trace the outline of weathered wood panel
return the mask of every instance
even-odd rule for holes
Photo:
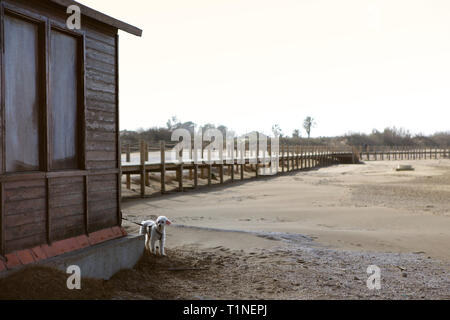
[[[89,99],[88,97],[87,102],[87,107],[89,111],[100,111],[111,112],[115,112],[115,107],[116,107],[115,103],[101,101],[93,99]]]
[[[69,179],[65,178],[57,178],[49,180],[49,206],[51,221],[51,229],[50,233],[53,241],[59,240],[78,235],[83,234],[84,230],[84,200],[85,196],[84,177],[73,177]]]
[[[111,55],[115,55],[115,48],[114,44],[107,44],[107,43],[92,37],[92,32],[89,32],[86,38],[86,46],[92,49],[92,50],[96,50],[103,53]]]
[[[94,160],[92,161],[88,161],[88,165],[89,169],[95,170],[99,170],[110,169],[115,167],[117,163],[117,161],[112,161]]]
[[[46,187],[44,178],[37,180],[33,180],[12,182],[4,183],[4,203],[5,227],[5,249],[7,253],[18,249],[30,247],[45,243],[46,233]]]
[[[92,131],[109,132],[116,133],[117,131],[115,127],[115,123],[114,122],[104,121],[99,121],[87,120],[87,129]]]
[[[92,29],[86,30],[86,67],[87,77],[86,84],[87,90],[86,94],[87,112],[86,117],[87,139],[86,155],[87,163],[87,168],[91,170],[97,170],[118,168],[117,149],[118,140],[117,119],[117,109],[116,92],[117,88],[116,77],[116,57],[115,36],[102,33]],[[95,218],[95,213],[90,212],[90,216],[93,214]],[[118,212],[113,212],[110,214],[115,214]]]
[[[45,222],[46,213],[45,209],[40,211],[33,211],[14,215],[6,216],[5,218],[6,224],[10,227],[16,227],[27,224],[35,224],[41,222]]]
[[[88,186],[89,194],[88,192],[89,218],[90,232],[110,226],[116,225],[118,224],[117,217],[117,198],[118,194],[117,187],[117,175],[113,174],[108,175],[90,176]]]
[[[115,96],[113,93],[97,91],[98,90],[92,90],[92,89],[88,87],[87,89],[86,96],[88,100],[93,100],[107,103],[114,104],[115,104]],[[89,104],[87,105],[88,109],[89,109]]]
[[[101,71],[99,71],[94,69],[90,69],[86,71],[86,75],[87,81],[94,81],[103,82],[107,84],[114,85],[115,85],[115,77],[112,75],[107,74]]]
[[[117,137],[116,133],[106,132],[102,132],[90,130],[87,130],[87,135],[88,141],[95,141],[100,142],[104,141],[105,142],[111,142],[111,141],[115,142],[117,138]]]
[[[86,148],[87,148],[87,151],[108,151],[115,152],[117,148],[117,145],[112,141],[89,141]]]
[[[86,55],[87,59],[91,59],[102,62],[102,63],[107,64],[114,66],[115,64],[115,53],[111,54],[104,52],[88,47],[87,46]]]
[[[98,42],[105,44],[109,46],[115,47],[115,33],[107,34],[100,32],[93,28],[88,28],[87,30],[86,28],[86,33],[87,37]]]

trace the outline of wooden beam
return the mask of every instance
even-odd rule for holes
[[[84,220],[85,234],[88,235],[89,235],[90,230],[89,225],[89,195],[89,180],[88,176],[84,176]],[[121,225],[121,221],[118,221],[118,224]],[[120,211],[119,207],[118,210]]]
[[[134,35],[141,37],[143,32],[141,29],[119,20],[111,17],[105,14],[72,0],[49,0],[49,1],[64,7],[67,8],[72,5],[76,5],[80,7],[82,15],[90,18],[99,22],[113,27]]]
[[[194,188],[197,188],[198,186],[198,164],[194,164]]]
[[[290,147],[288,144],[286,148],[287,148],[287,172],[291,171],[290,170]]]
[[[179,185],[178,190],[179,192],[183,192],[184,191],[183,182],[183,173],[184,169],[183,162],[181,162],[177,171],[178,175],[178,179]]]
[[[220,184],[223,184],[224,182],[224,165],[222,162],[219,166],[219,172],[220,180]]]
[[[257,133],[257,140],[256,153],[256,157],[255,174],[256,178],[260,177],[259,176],[259,153],[260,149],[259,140],[259,133]]]
[[[300,147],[300,170],[304,169],[303,168],[303,149],[304,148]]]
[[[5,231],[6,227],[5,218],[6,218],[5,213],[5,199],[4,184],[2,181],[0,184],[0,254],[1,256],[5,256],[6,252],[5,251],[6,246],[5,239]]]
[[[145,144],[144,140],[140,140],[140,191],[141,197],[145,197],[145,177],[146,173],[145,160]]]
[[[49,202],[50,194],[50,180],[48,177],[46,180],[45,178],[46,186],[46,236],[47,244],[50,245],[52,244],[52,236],[51,232],[52,226],[52,219],[50,207],[50,200]]]
[[[149,143],[145,142],[145,162],[148,162],[149,160],[149,149],[148,144]],[[150,173],[147,171],[145,174],[145,185],[148,187],[150,187]]]
[[[208,155],[207,164],[208,162],[207,172],[208,186],[211,186],[212,182],[212,165],[213,163],[212,159],[211,148],[208,148]]]
[[[117,177],[117,211],[116,215],[117,219],[117,226],[122,226],[122,160],[120,132],[120,102],[119,98],[120,94],[119,89],[119,76],[120,72],[119,63],[119,35],[116,33],[115,40],[115,82],[116,98],[115,96],[116,108],[115,118],[116,122],[116,149],[117,155],[116,157],[118,162],[116,167],[119,171]],[[83,68],[84,72],[83,76],[84,88],[83,97],[85,105],[84,122],[84,133],[85,139],[84,150],[86,155],[87,145],[86,123],[87,115],[87,107],[86,98],[87,94],[86,85],[86,43],[86,38],[83,34]],[[90,233],[89,218],[89,206],[88,183],[89,181],[86,175],[85,186],[85,204],[86,234]],[[85,155],[84,160],[85,165],[84,169],[87,170],[87,160]],[[128,187],[128,182],[131,178],[127,177],[127,185]],[[130,190],[131,188],[131,180],[130,182]]]
[[[165,150],[165,141],[161,141],[160,144],[160,157],[161,162],[160,164],[161,170],[160,175],[161,179],[161,192],[163,195],[166,191],[165,180],[166,171]]]

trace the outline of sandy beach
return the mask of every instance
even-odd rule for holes
[[[156,197],[145,200],[130,200],[123,203],[123,212],[126,217],[135,221],[166,214],[175,224],[168,229],[167,242],[170,257],[166,261],[183,255],[189,265],[191,257],[197,264],[205,259],[218,259],[232,263],[215,275],[215,281],[223,281],[221,291],[207,289],[212,287],[201,280],[203,284],[194,296],[190,294],[192,286],[186,286],[184,294],[173,298],[191,297],[230,298],[271,298],[292,299],[315,298],[450,298],[450,160],[429,160],[425,161],[404,161],[400,163],[414,165],[415,171],[399,172],[394,170],[399,162],[379,161],[356,165],[342,165],[254,180],[190,192]],[[375,292],[366,289],[367,271],[369,265],[378,265],[382,271],[383,289]],[[129,232],[136,232],[136,227],[126,222],[125,226]],[[257,289],[250,285],[256,282],[255,277],[261,282]],[[236,279],[236,285],[230,278],[247,277],[246,281]],[[210,267],[215,263],[205,263]],[[190,275],[184,274],[190,280]]]
[[[166,195],[156,195],[146,199],[131,199],[123,201],[123,213],[126,218],[138,222],[161,215],[167,216],[174,222],[167,230],[166,257],[157,257],[146,253],[135,269],[120,272],[109,281],[84,280],[82,293],[68,292],[64,287],[66,275],[43,269],[37,273],[30,269],[0,282],[0,286],[6,288],[0,298],[41,299],[235,299],[450,299],[450,160],[428,160],[424,161],[401,161],[414,166],[414,171],[398,172],[393,169],[401,162],[379,161],[356,165],[341,165],[287,174],[275,177],[267,177]],[[381,271],[381,290],[368,290],[367,285],[369,265],[377,265]],[[126,221],[123,225],[129,233],[138,233],[138,227]],[[40,289],[36,290],[21,290],[22,287]]]

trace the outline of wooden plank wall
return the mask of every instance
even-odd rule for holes
[[[89,231],[93,232],[107,227],[120,224],[119,213],[120,197],[117,185],[119,173],[118,127],[117,94],[118,88],[116,84],[118,76],[116,41],[116,34],[107,35],[92,29],[86,29],[86,106],[87,112],[86,119],[87,141],[87,169],[93,171],[99,171],[107,169],[117,169],[117,174],[107,174],[89,177],[88,190]]]
[[[46,242],[47,237],[46,220],[47,202],[46,198],[47,192],[45,179],[11,182],[4,183],[4,193],[5,249],[7,253],[18,249],[31,247]]]
[[[52,237],[52,241],[62,240],[71,237],[83,234],[84,232],[84,215],[85,211],[84,198],[85,189],[83,177],[73,177],[69,178],[55,178],[49,180],[49,208],[51,219],[51,229],[50,233]]]
[[[87,113],[86,117],[87,137],[87,165],[88,169],[103,169],[118,168],[117,159],[117,132],[116,123],[117,119],[116,106],[116,98],[115,37],[101,34],[93,30],[88,29],[86,33],[86,99]]]
[[[31,247],[114,226],[120,225],[120,194],[117,187],[119,176],[119,139],[117,86],[118,72],[116,38],[117,30],[83,18],[82,25],[84,33],[84,59],[85,87],[84,104],[85,122],[80,123],[85,142],[85,163],[82,169],[63,172],[40,172],[21,174],[0,174],[0,255],[14,251]],[[5,0],[3,2],[29,11],[43,17],[47,16],[54,21],[64,24],[67,17],[64,8],[56,7],[44,1],[26,0]],[[3,118],[0,124],[0,141],[3,141]],[[0,161],[1,161],[4,148],[0,145]],[[0,163],[0,167],[4,170],[4,164]]]

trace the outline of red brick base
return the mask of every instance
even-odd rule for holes
[[[118,227],[108,228],[89,234],[89,236],[84,235],[76,237],[55,242],[50,245],[45,244],[31,249],[27,249],[10,253],[5,256],[6,260],[5,262],[0,259],[0,272],[17,268],[21,266],[27,265],[53,257],[78,250],[104,242],[123,237],[127,235],[126,231],[122,228],[117,226]]]

